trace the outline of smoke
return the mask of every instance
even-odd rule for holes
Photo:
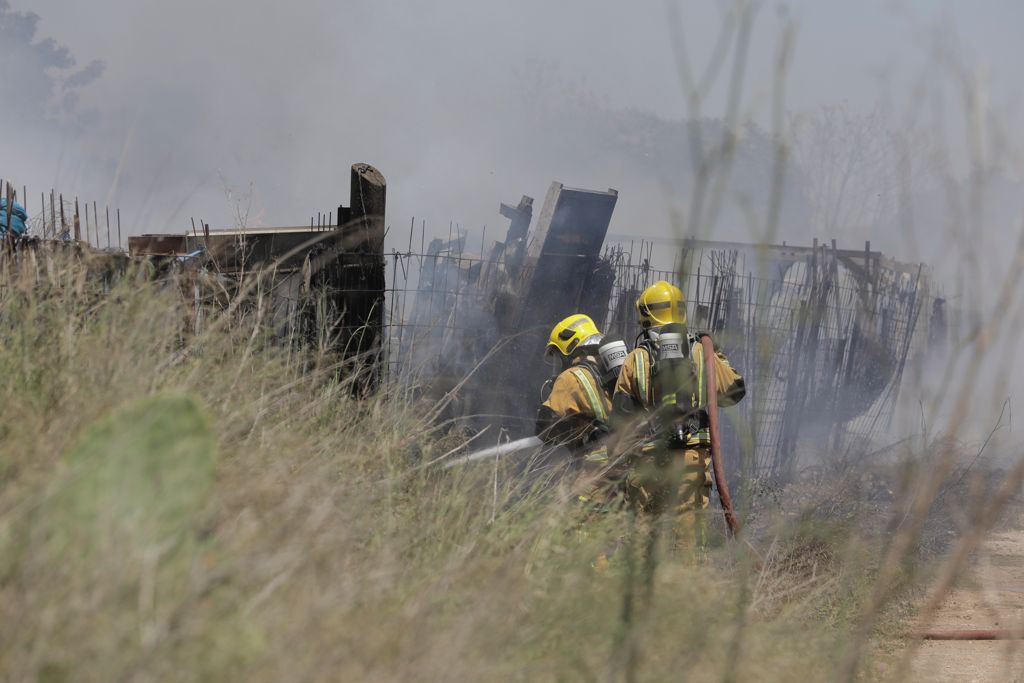
[[[712,5],[683,6],[676,22],[661,4],[626,7],[610,2],[543,3],[538,0],[487,6],[465,1],[437,4],[306,1],[291,7],[271,2],[120,3],[102,0],[84,5],[51,0],[15,0],[13,8],[39,13],[39,34],[52,37],[80,61],[105,64],[103,75],[80,92],[79,110],[96,112],[87,131],[69,136],[64,156],[18,155],[18,164],[57,165],[70,192],[105,196],[119,178],[111,200],[121,205],[133,230],[184,229],[189,214],[203,214],[213,225],[232,223],[235,211],[224,190],[255,185],[256,214],[269,224],[299,224],[343,201],[347,165],[358,160],[372,161],[390,178],[391,219],[398,225],[417,214],[443,234],[450,219],[475,228],[497,223],[496,203],[526,193],[539,198],[552,178],[572,186],[615,187],[622,194],[613,231],[670,236],[672,209],[684,210],[691,164],[683,133],[685,108],[672,40],[682,37],[695,70],[702,70],[712,52],[723,11]],[[801,28],[786,104],[796,112],[847,99],[858,109],[872,109],[879,90],[869,73],[907,53],[890,19],[882,33],[867,25],[888,15],[882,4],[860,10],[803,3],[794,11]],[[764,8],[752,35],[742,118],[769,131],[773,52],[777,46],[779,21]],[[723,114],[728,92],[718,84],[705,97],[703,112],[712,119]],[[747,218],[737,213],[721,217],[721,229],[748,233]],[[763,205],[763,192],[741,187],[747,206]],[[870,31],[874,48],[843,56]],[[28,184],[48,184],[57,171],[33,173]],[[763,179],[763,165],[743,164],[735,169]],[[846,35],[852,17],[862,31],[860,38]],[[783,208],[800,213],[798,201],[788,196]]]
[[[427,222],[427,238],[446,235],[451,219],[470,230],[469,246],[486,224],[495,237],[505,229],[496,207],[526,194],[541,199],[551,179],[579,187],[620,190],[611,233],[670,237],[686,222],[699,161],[692,158],[691,133],[711,145],[729,130],[739,133],[721,210],[707,223],[686,228],[719,239],[749,239],[771,219],[773,179],[783,176],[777,239],[808,243],[814,236],[857,248],[866,240],[901,261],[926,260],[966,328],[994,311],[997,287],[1012,270],[1013,248],[1021,222],[1021,133],[1011,124],[1019,119],[1021,93],[1015,72],[1024,51],[1016,34],[1024,8],[1015,2],[989,3],[984,8],[912,2],[795,2],[785,6],[759,4],[750,37],[735,130],[726,125],[733,54],[727,50],[716,65],[716,45],[734,3],[622,3],[595,1],[491,3],[335,2],[327,0],[281,3],[268,0],[70,3],[65,0],[0,0],[0,69],[6,86],[0,122],[6,138],[0,173],[35,192],[52,187],[122,207],[126,233],[186,230],[191,215],[213,224],[296,225],[347,200],[348,165],[359,160],[375,164],[388,177],[390,244],[405,246],[404,227],[412,215]],[[870,119],[865,141],[827,140],[813,152],[824,165],[866,141],[883,161],[856,165],[844,208],[823,226],[822,178],[799,152],[799,125],[838,108],[849,115],[842,128]],[[993,401],[1001,402],[1024,371],[1019,352],[1008,342],[992,350],[1000,365],[986,374]],[[681,87],[683,71],[717,74],[694,112]],[[788,69],[781,80],[774,64],[788,25],[795,30]],[[773,103],[784,85],[782,131]],[[778,166],[780,134],[788,152]]]

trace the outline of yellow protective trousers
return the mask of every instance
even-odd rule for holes
[[[675,545],[679,547],[704,547],[706,539],[706,510],[709,505],[711,488],[710,449],[703,447],[667,450],[638,457],[634,460],[626,479],[626,498],[628,503],[641,514],[657,518],[668,512],[675,516],[673,528]]]

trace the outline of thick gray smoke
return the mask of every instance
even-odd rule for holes
[[[69,192],[114,197],[135,230],[185,229],[188,215],[202,214],[216,226],[234,222],[236,203],[252,201],[250,220],[271,224],[299,223],[341,201],[347,165],[360,159],[376,164],[390,178],[391,219],[399,226],[415,213],[444,233],[450,219],[475,228],[497,221],[495,205],[526,193],[539,198],[552,178],[575,186],[614,187],[622,193],[613,231],[671,235],[669,210],[683,210],[691,165],[681,122],[688,113],[680,85],[677,44],[683,43],[694,72],[703,72],[713,50],[726,4],[684,3],[676,13],[660,3],[567,2],[471,3],[269,2],[68,2],[64,0],[11,0],[11,9],[39,14],[37,42],[52,38],[83,65],[98,60],[106,67],[101,78],[75,87],[78,128],[14,136],[31,142],[4,158],[29,185],[42,186],[59,179]],[[790,9],[797,29],[792,66],[786,85],[786,106],[794,114],[846,101],[855,111],[873,111],[880,95],[906,86],[929,59],[920,37],[939,15],[880,3],[804,3]],[[764,5],[755,20],[743,90],[743,118],[770,130],[773,63],[781,22],[773,6]],[[1009,3],[988,13],[959,12],[955,19],[986,57],[1011,67],[1018,48],[1006,29],[1021,12]],[[718,119],[726,111],[728,61],[703,102],[703,115]],[[744,234],[747,224],[735,195],[721,228]],[[740,177],[738,193],[749,206],[764,205],[764,187],[750,189]],[[43,59],[16,69],[31,80],[54,64]],[[90,67],[61,77],[66,88],[100,72]],[[18,130],[24,119],[3,108],[3,128]],[[794,219],[802,210],[793,187],[784,206]],[[767,158],[741,172],[763,180]]]
[[[52,187],[122,207],[127,233],[185,230],[192,215],[216,225],[298,225],[346,200],[347,167],[358,160],[376,164],[389,179],[389,217],[394,245],[402,244],[410,216],[427,219],[428,236],[446,236],[450,219],[471,230],[469,245],[485,223],[494,237],[505,227],[496,207],[527,193],[540,200],[549,182],[620,191],[611,233],[671,237],[687,220],[698,163],[691,154],[691,133],[714,144],[727,125],[735,49],[715,58],[717,41],[733,3],[624,3],[605,0],[422,3],[309,0],[289,4],[264,0],[149,2],[0,0],[0,68],[5,86],[0,122],[5,137],[0,173],[30,187],[30,211],[39,191]],[[850,2],[757,3],[736,113],[736,148],[721,209],[710,223],[686,228],[722,239],[751,239],[769,221],[773,178],[784,178],[776,239],[808,243],[813,236],[858,249],[866,240],[900,260],[932,263],[952,304],[969,318],[993,311],[995,289],[1007,274],[1021,221],[1020,95],[1016,68],[1024,56],[1017,30],[1024,22],[1024,6],[1014,1],[948,5],[910,1]],[[682,86],[686,72],[709,81],[696,116]],[[999,349],[999,372],[1022,375],[1020,353],[1005,345]],[[789,45],[788,66],[781,80],[775,66],[782,45]],[[1001,387],[993,385],[991,399],[1001,401]],[[731,39],[744,30],[734,22]]]

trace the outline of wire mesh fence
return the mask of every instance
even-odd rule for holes
[[[729,413],[731,452],[746,454],[755,470],[767,476],[788,476],[797,465],[801,452],[813,447],[833,458],[845,458],[870,445],[889,424],[908,360],[925,348],[932,302],[926,273],[921,267],[895,263],[872,251],[840,251],[833,246],[779,247],[687,241],[670,247],[642,241],[628,250],[622,243],[607,247],[602,257],[586,265],[597,295],[574,304],[594,317],[605,332],[631,341],[638,332],[634,303],[641,290],[659,279],[677,283],[686,294],[690,331],[707,331],[745,377],[749,396]],[[437,387],[447,392],[476,368],[505,335],[517,333],[496,315],[494,278],[503,274],[499,261],[464,252],[464,237],[434,241],[427,250],[388,253],[384,348],[385,382],[394,389]],[[522,365],[522,373],[542,363],[542,344],[532,356],[526,352],[503,362]],[[537,407],[531,398],[498,412],[524,421]],[[461,392],[501,391],[500,387],[469,384]],[[659,257],[672,265],[661,269],[651,266]]]
[[[391,391],[416,391],[452,397],[452,417],[483,416],[511,431],[528,428],[545,374],[542,358],[544,333],[556,321],[523,314],[529,308],[589,313],[604,331],[630,341],[638,334],[634,302],[642,290],[659,279],[677,283],[686,295],[690,331],[708,331],[746,379],[748,398],[730,412],[732,452],[746,454],[753,469],[769,476],[788,476],[811,446],[833,458],[845,458],[868,446],[889,426],[907,363],[937,336],[931,327],[936,303],[923,267],[893,262],[866,246],[863,251],[837,250],[836,245],[800,247],[685,241],[610,242],[600,256],[554,252],[554,261],[529,261],[522,250],[486,248],[486,232],[480,244],[482,255],[466,252],[466,235],[453,226],[447,238],[425,243],[423,225],[415,248],[415,223],[411,224],[406,249],[385,254],[381,379]],[[339,259],[335,268],[307,274],[305,261],[278,279],[296,291],[278,298],[299,302],[303,290],[338,289],[339,296],[315,299],[331,310],[311,313],[318,320],[343,319],[346,308],[379,295],[378,283],[345,274],[365,272],[367,267],[356,256]],[[100,215],[97,204],[80,206],[52,192],[41,196],[38,214],[30,221],[32,234],[59,239],[82,235],[100,244],[120,234],[119,212]],[[544,267],[563,269],[578,286],[571,292],[546,290]],[[334,328],[328,330],[340,338],[353,335]]]
[[[757,247],[702,246],[692,243],[681,248],[677,271],[649,269],[645,260],[636,266],[616,253],[616,292],[609,306],[608,329],[621,334],[634,328],[632,302],[645,286],[660,279],[678,282],[688,297],[691,329],[708,331],[746,378],[749,398],[738,406],[740,421],[750,437],[748,447],[756,471],[783,476],[794,468],[803,441],[840,459],[869,444],[889,425],[909,357],[924,350],[929,320],[922,312],[932,310],[924,268],[893,263],[872,252],[839,252],[834,246],[758,251]]]

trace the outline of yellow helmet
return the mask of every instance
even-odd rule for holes
[[[661,279],[643,291],[637,300],[636,305],[641,326],[645,329],[675,323],[687,325],[685,299],[681,289]]]
[[[551,332],[545,353],[552,354],[556,351],[567,357],[580,347],[595,346],[599,344],[603,336],[589,315],[575,314],[564,319],[555,325]]]

